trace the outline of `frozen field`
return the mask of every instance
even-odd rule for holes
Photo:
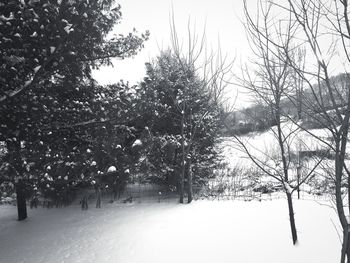
[[[340,243],[335,226],[338,222],[334,210],[328,206],[305,200],[295,200],[296,221],[300,241],[297,246],[293,246],[291,241],[286,200],[279,199],[271,201],[253,201],[249,202],[239,201],[197,201],[189,205],[176,204],[176,200],[162,203],[155,202],[124,204],[104,204],[101,209],[91,208],[84,212],[76,205],[65,208],[46,209],[40,208],[29,211],[29,218],[22,222],[16,221],[16,207],[7,205],[0,206],[0,263],[17,263],[84,262],[147,263],[169,263],[176,262],[207,263],[211,262],[228,263],[254,263],[258,262],[279,263],[330,263],[339,261]]]

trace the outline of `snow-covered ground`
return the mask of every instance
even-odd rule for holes
[[[302,159],[301,176],[307,175],[311,172],[311,177],[300,187],[301,191],[317,194],[329,193],[333,191],[333,184],[329,182],[332,174],[334,173],[335,160],[325,158],[319,164],[321,154],[326,153],[329,148],[328,144],[332,144],[331,133],[326,129],[311,129],[307,131],[302,130],[295,124],[289,121],[287,121],[281,124],[285,136],[287,136],[285,149],[290,149],[290,153],[289,178],[292,185],[296,185],[297,171],[297,154],[299,150],[305,153],[314,154],[318,151],[319,156],[308,156]],[[228,178],[224,177],[222,180],[230,186],[232,179],[239,179],[242,183],[237,186],[243,185],[248,186],[252,184],[252,179],[258,183],[258,187],[265,184],[279,186],[278,182],[270,176],[265,175],[249,157],[245,150],[234,137],[221,137],[217,146],[220,151],[224,161],[229,169],[227,172]],[[282,174],[281,156],[276,135],[276,126],[263,132],[254,132],[239,137],[249,152],[259,163],[264,169],[274,172],[278,171]],[[346,155],[346,163],[350,166],[350,156]],[[350,142],[347,145],[347,152],[350,152]],[[218,180],[213,180],[215,186]],[[240,179],[243,175],[244,179]],[[246,175],[254,175],[253,177]]]
[[[101,209],[92,208],[86,211],[81,211],[77,205],[56,209],[39,209],[29,210],[29,218],[21,222],[16,221],[16,207],[7,205],[0,206],[0,263],[24,263],[78,262],[85,263],[92,262],[143,263],[147,262],[158,263],[184,262],[189,263],[224,262],[251,263],[261,262],[276,263],[330,263],[339,261],[340,242],[334,225],[338,224],[334,210],[328,206],[305,200],[295,200],[296,220],[300,243],[293,247],[290,232],[286,199],[279,199],[270,201],[196,201],[189,205],[180,205],[176,201],[121,204],[104,204]]]
[[[272,263],[330,263],[339,261],[341,245],[337,231],[339,224],[335,211],[329,202],[323,200],[321,204],[311,200],[315,199],[304,192],[302,196],[305,200],[294,200],[295,215],[299,239],[299,243],[293,247],[291,238],[287,205],[284,195],[276,195],[276,199],[260,193],[259,198],[246,202],[241,200],[227,201],[212,201],[206,200],[196,201],[189,205],[179,205],[175,199],[164,199],[150,198],[145,201],[127,204],[121,203],[104,203],[101,209],[95,209],[92,204],[90,210],[82,211],[78,204],[58,209],[39,209],[29,210],[29,218],[21,223],[16,220],[17,214],[16,207],[8,205],[0,205],[0,263],[63,263],[90,262],[99,263],[103,262],[130,263],[170,263],[174,262],[195,263],[220,262],[251,263],[255,262]],[[249,168],[253,165],[244,153],[238,149],[233,137],[222,138],[219,146],[225,159],[231,168],[238,166]],[[272,131],[252,134],[243,138],[255,155],[273,154],[275,142]],[[318,140],[304,132],[299,134],[305,143],[305,150],[319,149],[324,147]],[[290,142],[292,149],[297,149],[298,138],[291,135]],[[329,135],[321,129],[312,132],[326,139]],[[284,129],[293,130],[294,126],[286,123]]]
[[[299,150],[304,151],[311,151],[329,148],[320,140],[318,138],[328,142],[331,135],[326,129],[313,129],[308,131],[308,132],[300,130],[297,125],[289,121],[282,124],[282,128],[284,135],[288,137],[286,141],[289,146],[291,151],[295,153]],[[276,135],[276,127],[273,127],[264,132],[254,132],[240,137],[251,154],[253,156],[263,161],[265,160],[269,160],[280,152]],[[254,166],[253,162],[249,158],[244,150],[234,137],[222,137],[218,146],[218,148],[228,163],[229,167],[233,168],[237,166],[248,168]],[[350,153],[350,145],[348,150]]]

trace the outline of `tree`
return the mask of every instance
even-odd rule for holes
[[[292,81],[294,80],[294,84],[293,86],[294,90],[294,94],[288,98],[292,101],[292,104],[296,107],[297,111],[297,116],[296,121],[299,122],[302,120],[303,115],[303,98],[305,94],[304,91],[304,82],[297,72],[297,71],[293,70]],[[306,50],[298,48],[294,53],[293,61],[297,64],[300,69],[305,70],[305,64]],[[297,184],[299,185],[301,177],[302,163],[302,159],[300,155],[301,151],[301,146],[302,142],[300,138],[298,138],[297,157]],[[298,195],[298,199],[300,199],[300,186],[298,186],[297,191]]]
[[[228,103],[224,97],[230,78],[233,61],[227,61],[227,56],[223,57],[219,41],[216,54],[212,51],[208,54],[205,30],[205,27],[201,36],[196,33],[196,28],[191,29],[191,22],[189,18],[188,22],[187,31],[188,35],[187,40],[187,49],[183,49],[183,44],[179,40],[175,23],[175,16],[173,11],[170,18],[171,42],[172,50],[179,63],[184,71],[189,67],[198,75],[201,81],[202,90],[208,92],[213,111],[219,111],[218,117],[220,125],[223,125],[228,114],[233,109],[234,103]],[[182,172],[180,181],[183,181],[185,169],[185,152],[189,156],[190,151],[197,127],[190,131],[190,139],[186,151],[184,145],[184,138],[183,129],[181,133],[183,158],[182,163]],[[192,175],[190,167],[188,173],[188,199],[190,203],[192,200]],[[186,103],[183,103],[181,111],[182,117],[181,122],[182,128],[185,123],[185,114]],[[200,123],[210,111],[203,112],[199,119],[200,119]],[[180,198],[180,202],[182,202],[183,196],[183,183],[181,183]],[[192,121],[192,112],[190,109],[190,124]],[[189,157],[187,162],[191,163],[191,159]]]
[[[306,117],[327,130],[330,135],[330,139],[321,138],[301,125],[299,127],[325,145],[335,155],[331,179],[334,181],[336,208],[343,233],[343,238],[341,256],[341,262],[349,262],[350,256],[349,222],[347,218],[350,205],[349,191],[344,191],[343,187],[345,182],[349,180],[349,176],[346,158],[350,113],[349,78],[347,73],[343,75],[343,81],[335,81],[331,74],[339,67],[338,62],[344,66],[343,71],[346,72],[350,61],[348,51],[350,35],[349,10],[348,1],[309,1],[288,0],[288,6],[272,1],[270,2],[278,8],[278,12],[286,14],[284,19],[295,25],[297,37],[293,38],[294,46],[306,48],[309,55],[306,66],[298,64],[294,58],[295,51],[279,44],[271,36],[265,40],[272,46],[281,48],[283,51],[279,57],[285,61],[292,70],[296,72],[308,89],[308,95],[304,97],[302,104]],[[344,199],[348,202],[346,207]],[[325,168],[324,172],[328,174]]]
[[[19,196],[22,192],[21,187],[24,173],[36,164],[29,164],[26,159],[31,156],[36,155],[42,168],[46,160],[45,151],[52,151],[50,144],[57,145],[58,141],[66,143],[59,152],[65,152],[70,159],[81,152],[76,148],[73,152],[69,144],[80,136],[75,135],[75,129],[90,125],[101,123],[101,119],[94,118],[92,110],[92,101],[94,97],[93,81],[91,75],[91,69],[110,64],[113,57],[124,58],[135,54],[143,46],[143,41],[147,39],[148,33],[140,37],[133,34],[125,36],[119,35],[108,39],[108,35],[121,17],[120,6],[114,4],[112,0],[88,1],[71,1],[65,0],[42,2],[44,1],[25,1],[13,0],[0,3],[0,49],[2,49],[0,75],[0,124],[0,141],[6,141],[8,154],[8,170],[14,175]],[[19,220],[26,218],[25,207],[25,198],[18,198]]]
[[[147,126],[153,137],[153,143],[148,156],[142,159],[149,162],[149,167],[161,177],[169,185],[176,185],[180,195],[180,203],[184,200],[185,177],[187,176],[188,201],[191,202],[192,186],[191,178],[193,171],[194,176],[193,180],[198,183],[210,174],[210,170],[216,157],[214,146],[215,139],[218,128],[218,108],[211,102],[208,91],[194,70],[192,66],[181,60],[171,51],[163,52],[153,63],[147,64],[147,75],[141,84],[140,111],[139,122],[143,127]]]
[[[91,174],[90,182],[94,184],[96,189],[103,188],[112,190],[114,199],[119,198],[126,185],[130,173],[135,169],[134,164],[138,161],[139,153],[133,149],[136,139],[142,132],[134,127],[136,116],[136,112],[134,107],[138,97],[138,87],[130,85],[122,81],[119,83],[106,86],[98,86],[93,104],[93,111],[96,117],[102,121],[99,125],[93,125],[89,127],[84,126],[83,128],[88,131],[86,141],[90,151],[90,166],[93,161],[96,171]],[[109,167],[113,170],[111,173]]]
[[[255,20],[249,12],[246,1],[244,1],[244,8],[246,20],[246,29],[255,58],[253,64],[254,71],[252,75],[248,69],[243,70],[244,75],[240,80],[242,86],[251,91],[254,96],[270,110],[275,125],[269,128],[277,145],[276,149],[272,149],[273,153],[263,152],[259,155],[253,152],[254,146],[247,146],[250,144],[235,134],[234,136],[240,147],[249,157],[253,163],[259,167],[266,175],[278,181],[282,186],[287,198],[291,231],[294,245],[298,241],[294,212],[292,194],[309,177],[321,161],[319,160],[313,168],[300,180],[292,184],[292,179],[290,174],[292,167],[292,140],[300,128],[293,128],[283,123],[283,116],[286,114],[283,112],[282,101],[292,95],[294,84],[293,75],[294,73],[292,69],[283,57],[285,50],[290,50],[295,29],[293,23],[289,20],[276,20],[272,3],[259,2],[257,18]],[[270,44],[270,39],[274,39],[274,44]],[[258,149],[258,151],[263,151],[263,149]]]
[[[284,10],[291,14],[294,22],[298,25],[304,46],[310,51],[311,57],[308,69],[305,69],[294,63],[289,52],[284,53],[290,65],[304,81],[309,89],[311,102],[302,104],[307,110],[307,115],[313,120],[319,123],[329,131],[331,137],[331,141],[325,140],[314,136],[330,149],[335,154],[333,170],[333,178],[335,186],[335,193],[336,207],[339,219],[343,232],[343,239],[341,255],[341,262],[350,262],[350,249],[349,222],[347,217],[349,213],[349,201],[347,209],[343,200],[350,200],[349,190],[344,192],[342,188],[344,181],[349,180],[348,166],[346,160],[348,136],[350,113],[350,97],[348,92],[350,83],[348,74],[343,75],[345,80],[337,83],[332,80],[332,71],[337,67],[334,63],[334,58],[339,59],[344,66],[345,73],[350,61],[348,51],[350,35],[349,11],[349,5],[348,1],[300,1],[288,0],[289,6],[285,7],[279,6],[281,10]],[[312,85],[315,80],[318,85]],[[297,38],[295,42],[300,44]]]

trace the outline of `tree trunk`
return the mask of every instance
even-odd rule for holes
[[[298,160],[297,173],[297,196],[299,200],[300,198],[300,184],[299,186],[300,182],[300,180],[301,174],[300,176],[301,170],[301,165],[299,161]]]
[[[291,193],[286,192],[287,197],[288,205],[289,212],[290,224],[292,236],[294,246],[297,242],[297,232],[296,227],[294,214],[294,210],[293,206],[292,197]]]
[[[96,208],[101,208],[101,191],[100,186],[97,186],[96,191],[96,197],[97,195],[96,204]]]
[[[282,132],[280,114],[279,101],[279,99],[277,104],[276,102],[276,117],[278,136],[278,140],[281,153],[282,163],[283,164],[284,182],[289,185],[288,167],[286,158]],[[294,211],[292,199],[292,194],[289,189],[285,189],[287,197],[289,213],[291,232],[292,233],[293,245],[295,245],[297,241],[297,234],[294,215]]]
[[[191,157],[189,156],[187,157],[188,167],[188,203],[191,203],[193,199],[193,182],[192,182],[193,180],[191,168]]]
[[[336,204],[338,216],[343,230],[343,241],[341,253],[341,263],[350,262],[350,253],[349,249],[350,244],[349,239],[349,224],[345,214],[343,201],[343,197],[341,187],[342,185],[343,171],[345,156],[347,140],[348,131],[349,127],[349,117],[348,113],[344,119],[343,125],[345,125],[340,128],[344,130],[337,139],[335,145],[336,145],[335,170],[335,190]],[[347,262],[345,260],[347,256]]]
[[[27,214],[26,199],[25,186],[21,179],[19,180],[16,185],[17,204],[18,215],[18,219],[19,221],[23,220],[27,218]]]
[[[348,181],[347,179],[348,185],[347,186],[348,190],[347,194],[348,200],[348,206],[349,216],[350,214],[350,174],[348,174]]]
[[[345,249],[347,237],[347,234],[344,230],[343,232],[343,238],[342,242],[341,255],[340,263],[345,263],[346,255],[346,249]]]
[[[346,249],[347,263],[349,263],[350,261],[350,236],[348,233],[347,240],[347,245]]]
[[[343,231],[343,236],[341,252],[341,258],[340,262],[343,263],[347,262],[349,263],[350,261],[350,240],[349,229],[349,225],[347,225],[347,226]]]
[[[7,142],[7,149],[9,153],[9,162],[11,166],[12,177],[13,176],[14,177],[14,181],[16,181],[15,188],[16,186],[17,211],[18,209],[18,219],[19,221],[23,220],[27,218],[26,196],[26,192],[25,185],[22,179],[21,158],[21,147],[20,140],[16,138],[12,140]]]
[[[185,166],[185,147],[184,142],[185,144],[184,133],[184,112],[182,112],[181,125],[181,139],[182,155],[181,166],[180,183],[180,203],[183,203],[184,201],[184,184]]]
[[[299,200],[300,198],[300,187],[299,182],[300,184],[301,170],[301,160],[300,156],[301,146],[300,139],[298,139],[297,159],[297,195]],[[297,88],[298,86],[297,93],[297,109],[298,123],[302,118],[302,92],[303,94],[302,84],[301,84],[297,82],[296,85]],[[297,81],[298,78],[296,76],[295,80]]]
[[[343,203],[343,198],[341,190],[342,172],[342,168],[344,163],[344,159],[343,157],[344,155],[341,150],[337,150],[336,152],[335,165],[335,175],[336,179],[335,184],[335,190],[336,204],[338,216],[343,230],[343,237],[341,253],[341,263],[350,262],[349,257],[350,253],[348,253],[349,247],[349,226],[348,221],[345,214]],[[339,149],[339,142],[336,142],[336,149]],[[346,262],[346,258],[347,256],[347,260]]]

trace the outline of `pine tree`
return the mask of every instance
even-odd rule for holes
[[[211,173],[210,168],[214,166],[217,155],[214,149],[215,138],[219,127],[219,107],[212,102],[206,85],[196,74],[195,69],[169,51],[163,53],[152,63],[147,64],[147,75],[141,85],[141,100],[139,104],[140,110],[139,122],[148,127],[153,136],[153,144],[147,156],[143,160],[148,162],[148,167],[159,176],[157,181],[170,186],[176,186],[180,195],[180,202],[183,202],[185,187],[186,187],[190,203],[192,199],[192,173],[194,183],[205,183]]]
[[[90,1],[60,0],[45,1],[33,0],[15,0],[7,1],[1,0],[0,8],[0,65],[0,141],[5,141],[7,148],[7,171],[16,183],[19,214],[19,221],[26,218],[24,189],[25,180],[34,179],[52,189],[52,184],[46,182],[53,182],[54,178],[41,169],[53,170],[52,162],[60,163],[56,170],[68,165],[73,169],[75,178],[81,171],[75,165],[77,159],[83,159],[87,149],[82,147],[84,140],[84,127],[101,123],[101,119],[97,119],[93,111],[95,85],[91,76],[91,69],[110,64],[113,57],[124,58],[135,54],[143,45],[143,41],[147,39],[148,33],[139,37],[134,34],[124,36],[120,35],[110,38],[106,38],[121,18],[120,6],[109,0]]]

